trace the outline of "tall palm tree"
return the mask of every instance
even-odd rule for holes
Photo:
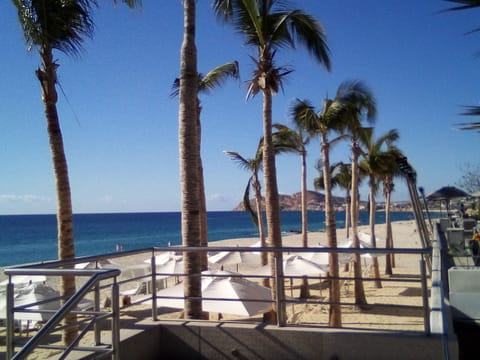
[[[263,162],[268,238],[269,245],[275,247],[281,247],[282,243],[280,223],[280,213],[275,163],[275,155],[272,137],[272,97],[282,86],[282,80],[285,75],[291,72],[290,68],[276,66],[274,60],[277,50],[286,47],[295,48],[295,40],[306,48],[317,61],[328,69],[330,68],[329,50],[326,44],[324,31],[319,22],[309,15],[300,10],[290,10],[286,1],[266,0],[214,0],[214,10],[218,17],[233,25],[245,38],[245,44],[253,47],[257,52],[257,56],[254,60],[255,67],[246,98],[262,93],[263,99],[263,134],[264,138],[263,155]],[[283,259],[281,252],[273,252],[272,257],[272,274],[282,271],[280,265],[275,269],[273,258],[277,259],[277,264],[281,264]],[[283,281],[278,286],[274,284],[272,293],[275,301],[283,296]],[[282,314],[285,314],[285,305],[282,301]],[[281,324],[286,319],[278,319]],[[282,293],[277,295],[277,288]]]
[[[377,138],[374,137],[373,129],[365,127],[364,136],[359,137],[363,140],[364,149],[363,158],[358,165],[368,174],[370,192],[369,196],[370,210],[370,215],[369,220],[370,226],[371,246],[376,249],[375,221],[376,213],[376,195],[379,185],[379,181],[384,175],[388,173],[388,166],[391,160],[391,154],[387,151],[393,151],[393,143],[398,140],[399,135],[398,131],[394,129],[389,131]],[[380,274],[378,260],[377,256],[373,256],[372,260],[374,277],[376,280],[374,281],[376,288],[381,288]]]
[[[277,131],[275,132],[273,137],[274,145],[278,152],[292,152],[300,155],[301,163],[301,203],[302,225],[302,241],[303,247],[308,247],[308,222],[307,199],[307,173],[306,162],[307,152],[306,147],[310,141],[311,137],[306,128],[302,128],[302,124],[296,123],[295,124],[295,129],[292,129],[287,126],[279,124],[274,124],[273,126]]]
[[[203,168],[201,156],[201,112],[202,108],[200,100],[197,94],[197,120],[196,124],[198,133],[197,156],[198,154],[198,174],[199,186],[198,184],[200,211],[200,238],[199,245],[204,247],[208,246],[208,229],[206,204]],[[233,61],[216,67],[204,75],[200,73],[198,76],[198,90],[199,94],[203,93],[207,94],[216,88],[222,85],[227,78],[231,77],[237,79],[239,78],[238,61]],[[171,94],[172,97],[178,97],[179,93],[180,79],[176,78],[172,87],[173,90]],[[201,266],[202,270],[207,270],[208,267],[207,252],[201,252]]]
[[[182,245],[188,247],[198,246],[200,237],[200,218],[201,208],[199,200],[200,189],[199,172],[199,136],[197,123],[198,119],[198,105],[197,101],[198,89],[197,54],[195,40],[196,17],[195,0],[183,0],[184,14],[184,33],[181,51],[179,98],[179,134],[180,172],[182,203]],[[184,279],[185,305],[185,317],[191,319],[198,319],[202,317],[201,287],[201,257],[199,252],[185,252],[184,257],[184,272],[189,275]]]
[[[57,71],[59,64],[53,59],[54,49],[71,56],[76,55],[82,50],[82,44],[85,39],[92,37],[94,26],[92,15],[93,7],[97,5],[96,1],[90,0],[63,1],[59,0],[11,0],[17,9],[19,20],[28,49],[34,48],[38,49],[42,65],[36,70],[36,76],[40,83],[45,111],[46,121],[54,172],[57,198],[57,223],[58,257],[61,261],[75,257],[71,193],[67,162],[57,108]],[[65,302],[75,291],[75,278],[71,276],[62,276],[61,291]],[[69,345],[74,339],[77,331],[75,326],[69,326],[63,334],[63,341]],[[66,323],[72,325],[75,321],[75,316],[71,314],[66,316]],[[138,2],[134,0],[123,0],[131,8]]]
[[[358,161],[361,150],[359,141],[359,137],[362,132],[362,120],[366,119],[368,122],[372,123],[376,116],[376,104],[374,96],[371,90],[363,83],[359,81],[349,81],[342,84],[344,91],[350,92],[349,104],[346,110],[343,114],[343,124],[342,122],[343,131],[351,137],[352,186],[351,197],[351,207],[352,233],[353,247],[359,248],[360,244],[358,235],[359,200],[358,185],[359,176]],[[360,257],[360,253],[354,253],[354,275],[355,279],[354,283],[355,301],[356,305],[361,307],[367,303],[363,283]]]
[[[330,134],[338,131],[343,123],[343,119],[346,111],[350,111],[352,96],[356,95],[357,88],[354,86],[349,89],[346,83],[342,83],[338,89],[334,99],[328,99],[324,100],[323,107],[318,113],[308,100],[296,100],[291,107],[291,115],[303,124],[312,124],[306,127],[313,133],[320,137],[322,163],[323,167],[322,170],[324,175],[325,205],[325,218],[328,247],[337,248],[336,223],[334,208],[332,198],[332,186],[330,174],[330,147],[344,137],[340,136],[332,140],[329,139]],[[341,310],[339,305],[340,297],[340,285],[338,280],[339,274],[338,255],[335,251],[329,254],[329,272],[332,277],[332,281],[330,282],[331,302],[329,316],[329,322],[330,326],[341,326]]]

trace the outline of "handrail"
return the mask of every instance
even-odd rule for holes
[[[98,269],[86,270],[64,269],[18,269],[11,268],[3,270],[8,276],[21,275],[36,275],[34,274],[63,275],[71,274],[83,276],[93,275],[72,297],[68,299],[64,305],[52,316],[38,332],[35,336],[34,336],[24,345],[20,351],[13,355],[13,344],[10,340],[7,346],[7,357],[14,359],[22,359],[26,358],[47,334],[51,332],[69,312],[71,312],[74,308],[89,291],[99,282],[109,278],[116,277],[120,274],[120,270],[116,269]],[[13,324],[13,301],[7,301],[7,324]],[[113,311],[113,316],[119,317],[118,311]],[[118,297],[118,286],[114,287]],[[14,294],[8,294],[8,298]],[[13,329],[6,329],[10,332]],[[69,352],[73,349],[69,347]]]
[[[72,264],[88,261],[98,261],[102,259],[118,258],[138,254],[151,254],[152,274],[146,274],[141,278],[150,278],[153,285],[159,275],[166,275],[156,271],[155,260],[155,254],[162,251],[179,253],[200,251],[219,252],[225,251],[232,252],[293,252],[299,254],[310,252],[327,253],[368,253],[380,255],[394,252],[399,253],[424,256],[429,256],[433,250],[429,247],[423,248],[397,248],[393,249],[387,248],[341,248],[319,247],[268,247],[264,248],[245,246],[241,247],[235,246],[210,246],[188,247],[154,247],[138,250],[84,257],[63,261],[54,261],[7,268],[3,272],[10,277],[16,275],[34,275],[59,276],[67,274],[72,274],[76,276],[94,276],[61,308],[62,314],[58,313],[48,321],[14,358],[20,359],[39,343],[38,337],[49,332],[60,322],[61,318],[77,304],[84,295],[95,287],[100,288],[100,281],[112,277],[117,277],[120,273],[120,269],[62,269],[57,267],[73,267]],[[112,295],[112,309],[113,321],[119,321],[114,317],[119,315],[119,305],[118,286],[132,279],[118,282],[116,278],[114,283],[102,287],[116,287],[117,295]],[[157,295],[153,290],[156,286],[152,286],[152,318],[156,320],[156,303]],[[112,333],[113,355],[115,351],[120,340],[118,334]],[[10,345],[13,356],[13,335],[10,339],[7,330],[7,352]],[[7,310],[7,329],[9,322],[9,316],[13,329],[13,317]],[[14,309],[13,298],[10,305],[8,305],[9,298],[7,295],[7,309]],[[244,275],[244,277],[268,277],[268,275],[256,275]],[[280,300],[286,303],[298,301],[287,298]],[[173,276],[189,276],[181,272],[180,274],[169,274]],[[283,278],[299,278],[299,276],[283,276]],[[372,278],[363,278],[363,281],[376,280]],[[13,296],[13,284],[10,282],[11,293]],[[339,277],[338,279],[355,279],[351,277],[346,278]],[[388,304],[378,304],[375,306],[385,306]],[[428,311],[424,300],[424,309]],[[390,281],[404,281],[396,279]],[[413,280],[403,279],[408,282]],[[283,322],[276,325],[282,326]]]

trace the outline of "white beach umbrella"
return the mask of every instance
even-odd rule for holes
[[[118,268],[119,264],[115,263],[112,261],[108,259],[100,259],[102,260],[92,261],[75,264],[75,269],[91,269]]]
[[[173,275],[174,274],[183,274],[184,272],[184,264],[183,257],[181,256],[176,256],[172,258],[171,258],[162,264],[160,265],[156,264],[156,272],[164,275],[159,275],[158,278],[167,278]]]
[[[207,271],[202,274],[211,276],[202,276],[202,296],[206,298],[221,298],[230,300],[202,300],[202,307],[204,311],[243,316],[251,316],[270,311],[272,309],[271,298],[271,289],[262,286],[254,282],[242,278],[232,277],[235,273],[224,271]],[[160,306],[184,309],[184,288],[182,283],[173,287],[161,290],[157,292],[158,296],[182,297],[182,299],[173,299],[161,298],[157,299],[159,307]],[[224,275],[221,277],[214,277],[217,275]]]
[[[299,255],[305,259],[315,263],[319,265],[328,265],[329,263],[329,254],[325,252],[309,252],[307,253],[301,253],[297,254]],[[320,248],[324,248],[324,246],[319,245],[316,247]]]
[[[42,283],[47,281],[47,277],[43,275],[14,275],[16,276],[12,276],[12,283],[16,285],[17,286],[26,286],[32,284],[38,283]],[[10,280],[6,279],[1,282],[0,281],[0,286],[6,286]]]
[[[55,290],[51,287],[40,283],[32,284],[18,290],[14,296],[14,306],[18,307],[19,306],[26,305],[42,301],[59,297],[59,292]],[[54,313],[40,313],[18,312],[14,314],[16,320],[45,321],[49,319]],[[58,310],[60,307],[60,300],[57,299],[52,301],[29,307],[26,308],[29,310]],[[4,294],[0,298],[0,318],[6,318],[6,298]]]
[[[155,255],[155,263],[157,267],[165,264],[172,259],[181,260],[182,260],[182,256],[180,255],[176,255],[175,252],[171,251],[165,251],[159,253]],[[145,263],[151,264],[151,258],[147,258],[149,259],[144,260]]]
[[[208,261],[213,264],[224,265],[236,265],[241,264],[256,265],[260,265],[261,259],[259,252],[250,252],[228,251],[223,251],[208,257]]]
[[[328,265],[323,264],[318,264],[303,257],[299,255],[289,255],[283,262],[283,272],[284,276],[326,276],[328,269]],[[267,265],[260,268],[257,273],[260,275],[269,275],[271,271],[270,267],[271,266]]]

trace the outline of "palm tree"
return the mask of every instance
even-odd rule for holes
[[[200,117],[202,108],[200,100],[197,95],[197,103],[198,107],[197,112],[197,121],[196,123],[198,134],[197,154],[199,158],[197,159],[198,163],[199,196],[200,212],[200,238],[199,245],[204,247],[208,246],[208,230],[207,215],[204,180],[202,160],[201,157],[201,124]],[[236,60],[216,67],[204,75],[202,74],[198,74],[198,92],[207,94],[224,83],[228,77],[239,78],[238,63]],[[178,97],[179,93],[180,79],[176,78],[172,87],[173,90],[171,94],[172,97]],[[201,252],[201,266],[202,270],[207,270],[208,267],[207,252]]]
[[[372,247],[376,248],[375,224],[376,206],[376,194],[378,190],[379,181],[384,175],[388,173],[388,164],[390,163],[391,155],[388,151],[393,151],[392,145],[399,137],[398,130],[390,130],[376,139],[374,137],[373,128],[365,128],[363,136],[361,136],[365,150],[363,154],[363,158],[358,165],[368,174],[370,191],[369,197],[370,209],[370,219],[369,217],[371,242]],[[374,281],[376,287],[381,288],[380,274],[378,260],[377,256],[373,256],[372,261],[373,265]],[[384,149],[388,146],[388,150]]]
[[[302,124],[298,123],[294,121],[296,130],[291,129],[287,126],[279,124],[274,124],[273,127],[277,130],[273,135],[274,146],[277,152],[292,152],[300,155],[301,161],[301,203],[302,225],[302,241],[303,247],[308,247],[308,222],[307,199],[307,173],[306,162],[307,152],[306,148],[311,138],[311,136],[306,128],[302,128]]]
[[[12,0],[17,9],[19,20],[25,39],[28,48],[37,48],[41,59],[41,65],[36,71],[36,76],[40,83],[45,111],[46,121],[54,172],[57,197],[57,219],[58,259],[63,260],[75,257],[73,223],[73,216],[70,184],[67,164],[57,107],[58,98],[56,89],[58,64],[53,58],[54,49],[74,57],[82,50],[82,43],[86,37],[92,37],[94,26],[92,15],[92,10],[97,1],[89,0],[64,1],[58,0]],[[65,302],[75,291],[75,278],[71,276],[62,276],[61,291]],[[63,333],[63,340],[65,344],[69,344],[74,340],[77,330],[75,326],[68,326]],[[66,316],[66,324],[75,324],[75,317],[72,313]],[[123,0],[131,8],[138,2],[134,0]]]
[[[198,119],[198,104],[197,100],[198,88],[197,55],[195,41],[195,0],[183,0],[184,12],[184,35],[181,50],[180,83],[179,88],[179,134],[181,190],[182,196],[182,245],[188,247],[198,246],[200,237],[200,220],[201,206],[199,200],[200,187],[199,174],[199,136],[197,123]],[[185,252],[184,257],[184,272],[189,275],[184,279],[185,305],[185,317],[191,319],[198,319],[202,317],[201,287],[201,257],[199,252]]]
[[[363,83],[358,81],[349,81],[342,84],[344,91],[350,92],[349,102],[347,107],[343,114],[343,121],[342,125],[343,129],[351,138],[351,144],[352,154],[351,158],[352,166],[352,182],[351,201],[352,239],[354,248],[359,248],[360,246],[358,235],[358,225],[359,203],[358,182],[359,178],[358,159],[361,152],[360,144],[358,138],[362,131],[361,121],[365,118],[368,122],[373,122],[376,115],[376,105],[374,96],[370,89]],[[356,305],[360,307],[367,303],[362,278],[361,262],[359,253],[354,253],[354,275],[355,279],[354,283],[355,301]]]
[[[402,174],[395,159],[404,157],[404,155],[398,148],[392,149],[389,146],[388,150],[393,150],[391,152],[391,156],[386,165],[386,172],[384,175],[382,180],[383,184],[383,192],[385,199],[385,212],[386,234],[386,248],[393,248],[394,246],[390,214],[391,202],[391,195],[394,190],[394,177],[403,177],[403,172]],[[386,254],[385,269],[385,274],[390,275],[393,273],[391,268],[395,266],[395,258],[393,253],[389,254]]]
[[[345,214],[345,219],[346,237],[349,238],[349,230],[351,222],[350,204],[351,180],[352,179],[351,172],[351,164],[347,164],[342,162],[338,162],[331,165],[329,173],[330,173],[331,183],[332,189],[338,187],[345,191],[345,205],[346,209]],[[316,190],[324,189],[324,178],[322,161],[320,159],[315,167],[319,172],[319,176],[314,179],[314,186]]]
[[[259,231],[260,243],[262,248],[267,246],[266,241],[263,217],[262,214],[262,204],[261,185],[259,175],[259,171],[261,170],[262,162],[262,148],[263,138],[259,143],[259,144],[254,158],[245,158],[235,151],[226,151],[224,152],[242,168],[250,172],[251,174],[246,187],[243,200],[245,210],[249,212],[253,220]],[[251,207],[250,198],[250,188],[253,187],[254,191],[256,211]],[[262,252],[261,257],[262,265],[267,265],[268,263],[267,252]],[[267,287],[269,283],[268,278],[264,283]]]
[[[218,17],[233,25],[245,38],[245,44],[254,47],[257,52],[257,57],[254,61],[255,67],[246,98],[262,93],[263,99],[263,134],[264,138],[263,155],[263,162],[268,238],[269,245],[273,247],[282,247],[280,220],[280,213],[275,163],[275,153],[272,138],[272,97],[282,86],[283,77],[292,71],[288,68],[276,66],[274,60],[277,50],[284,47],[294,48],[296,40],[305,47],[316,60],[328,69],[330,68],[329,51],[326,44],[324,32],[319,22],[309,15],[299,10],[289,10],[286,1],[266,0],[214,0],[214,10]],[[272,274],[282,275],[281,265],[275,269],[273,258],[277,259],[277,264],[282,264],[282,252],[275,252],[271,254]],[[275,301],[283,296],[283,281],[278,286],[274,284],[272,293]],[[285,314],[285,305],[282,301],[281,314]],[[286,319],[278,318],[279,323],[284,323]],[[277,295],[277,288],[281,293]],[[275,309],[278,315],[279,309]]]
[[[317,113],[309,101],[305,100],[296,100],[291,107],[291,114],[299,122],[312,125],[305,127],[311,129],[312,133],[317,134],[320,138],[321,145],[322,169],[324,175],[325,205],[325,218],[327,239],[329,248],[337,248],[336,224],[335,213],[332,198],[332,186],[330,174],[330,147],[344,137],[341,136],[329,141],[330,133],[338,131],[343,120],[344,113],[349,109],[352,93],[348,91],[343,83],[339,88],[334,99],[326,99],[322,110]],[[331,301],[329,319],[330,326],[341,326],[341,310],[339,305],[340,297],[340,285],[338,280],[339,274],[338,255],[335,251],[329,254],[329,272],[332,278],[330,289],[331,295]],[[350,90],[355,91],[355,86]]]

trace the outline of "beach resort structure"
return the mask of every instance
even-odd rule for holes
[[[264,315],[273,305],[260,284],[268,274],[254,264],[262,250],[255,243],[258,239],[241,239],[219,242],[208,249],[211,254],[210,271],[203,274],[203,309],[208,312],[205,320],[185,320],[182,313],[183,296],[181,279],[183,275],[182,252],[200,249],[176,248],[154,248],[75,259],[71,262],[53,262],[6,268],[5,303],[1,350],[7,359],[80,358],[149,359],[166,358],[245,359],[458,359],[476,358],[470,351],[478,338],[477,322],[480,317],[480,281],[478,261],[470,251],[471,230],[453,226],[451,219],[438,219],[433,224],[433,234],[426,248],[414,220],[393,223],[395,250],[386,250],[381,242],[385,227],[378,227],[378,248],[339,248],[335,250],[324,247],[325,232],[310,232],[310,246],[302,249],[300,234],[285,236],[283,249],[269,249],[284,252],[285,294],[277,300],[286,302],[285,321],[270,322]],[[329,297],[328,290],[328,275],[320,264],[328,251],[338,251],[342,262],[346,265],[352,252],[361,252],[364,266],[364,281],[368,304],[360,308],[354,304],[353,273],[346,267],[341,274],[342,327],[334,328],[328,326]],[[55,286],[55,279],[67,272],[78,278],[78,293],[59,308],[58,292],[49,293],[50,298],[41,297],[40,287]],[[80,330],[78,340],[67,349],[60,342],[61,320],[70,311],[76,312]],[[377,288],[368,265],[371,257],[377,256],[382,266],[388,253],[394,253],[395,263],[392,275],[381,275],[382,288]],[[306,276],[309,286],[307,294],[302,284]],[[55,306],[45,306],[53,301]]]

